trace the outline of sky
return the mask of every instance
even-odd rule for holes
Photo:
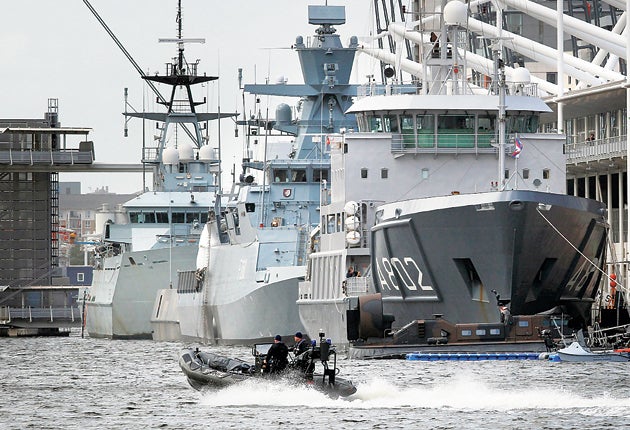
[[[96,161],[104,163],[140,163],[142,143],[142,125],[140,119],[129,122],[129,137],[124,138],[124,87],[129,89],[129,104],[142,111],[143,99],[153,100],[138,73],[81,0],[46,1],[40,0],[22,0],[3,3],[0,30],[0,118],[43,118],[49,98],[58,98],[61,125],[67,127],[87,127],[93,129],[88,138],[94,142]],[[211,111],[216,111],[219,103],[222,112],[241,112],[241,93],[238,88],[237,70],[242,67],[244,83],[263,83],[267,76],[273,81],[282,75],[291,83],[303,83],[296,53],[289,48],[297,35],[312,36],[316,27],[307,22],[307,5],[324,4],[324,0],[183,0],[183,37],[207,39],[205,44],[187,44],[185,53],[189,63],[200,58],[199,72],[221,77],[206,89]],[[176,0],[89,0],[92,5],[146,74],[165,73],[165,63],[177,53],[174,44],[158,43],[158,38],[176,37]],[[131,193],[142,190],[142,173],[90,174],[61,174],[60,181],[81,181],[83,194],[107,186],[110,192]],[[372,0],[329,0],[329,5],[346,5],[347,24],[336,27],[345,47],[350,36],[368,37],[373,26]],[[234,138],[234,123],[224,119],[221,126],[223,171],[228,173],[234,163],[239,164],[243,140]],[[369,60],[363,68],[355,68],[353,82],[364,82],[366,75],[374,72],[375,62]],[[211,138],[219,139],[214,122],[209,133]],[[269,111],[276,110],[273,100]]]

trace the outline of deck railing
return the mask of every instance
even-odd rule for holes
[[[602,159],[610,159],[616,157],[625,157],[627,149],[627,138],[625,135],[586,141],[565,144],[565,151],[567,158],[567,163],[575,163],[595,161]]]
[[[42,307],[44,308],[28,307],[19,308],[13,307],[0,307],[0,322],[9,323],[16,320],[32,322],[42,322],[46,321],[53,322],[81,322],[81,314],[78,306],[72,307]]]

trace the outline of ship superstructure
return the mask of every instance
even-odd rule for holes
[[[147,81],[167,85],[171,94],[167,100],[158,96],[158,103],[165,107],[165,112],[128,112],[127,116],[157,123],[155,144],[143,147],[142,162],[151,168],[153,179],[153,190],[142,193],[114,211],[99,214],[98,218],[103,222],[102,244],[96,248],[97,260],[93,282],[87,301],[87,327],[89,336],[123,338],[151,338],[151,314],[157,291],[162,288],[177,289],[178,271],[194,269],[199,239],[210,210],[217,211],[220,206],[220,160],[218,148],[210,146],[207,127],[209,121],[236,115],[231,113],[198,112],[198,106],[206,102],[193,99],[193,87],[213,81],[218,77],[198,74],[198,61],[190,64],[184,56],[184,44],[190,42],[203,42],[203,39],[186,39],[182,37],[181,1],[177,11],[178,33],[176,38],[160,40],[177,44],[177,55],[167,65],[164,75],[142,76]]]

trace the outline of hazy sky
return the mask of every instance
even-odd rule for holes
[[[94,141],[97,162],[116,163],[139,163],[141,154],[141,120],[131,120],[128,139],[123,137],[124,87],[129,88],[129,102],[138,110],[142,109],[143,93],[149,94],[138,74],[81,0],[45,1],[37,0],[3,2],[0,30],[0,87],[1,91],[0,118],[41,118],[46,110],[48,98],[59,98],[59,117],[63,126],[94,128],[89,138]],[[324,4],[323,0],[304,1],[300,0],[183,0],[184,37],[205,38],[206,44],[187,44],[186,57],[190,62],[200,58],[199,72],[220,76],[220,80],[208,88],[210,111],[216,111],[219,88],[222,112],[241,111],[236,69],[243,68],[244,83],[263,82],[268,74],[273,81],[279,76],[287,77],[289,83],[302,83],[296,52],[288,49],[297,35],[312,36],[316,27],[307,23],[307,4]],[[174,44],[157,44],[158,37],[176,37],[176,0],[90,0],[93,6],[146,73],[164,72],[166,62],[177,53]],[[84,194],[107,184],[112,192],[129,193],[142,189],[141,173],[135,174],[62,174],[61,181],[82,181]],[[346,5],[347,24],[337,28],[345,47],[350,36],[368,36],[373,26],[371,0],[330,1],[330,5]],[[224,120],[221,124],[224,170],[228,170],[241,159],[242,139],[234,139],[234,126],[231,120]],[[354,82],[363,81],[373,62],[367,62],[363,69],[354,71]],[[216,124],[209,135],[216,140]],[[276,108],[272,101],[270,111]]]

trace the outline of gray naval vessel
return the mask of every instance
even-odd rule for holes
[[[184,54],[184,43],[189,42],[200,42],[200,39],[186,39],[182,37],[181,0],[177,12],[178,32],[176,38],[163,40],[177,44],[177,55],[166,66],[166,73],[146,76],[142,79],[168,86],[171,95],[167,100],[158,96],[158,103],[165,107],[165,112],[125,112],[127,116],[159,123],[155,143],[143,146],[142,161],[153,174],[153,190],[144,192],[117,209],[100,211],[97,215],[103,232],[101,242],[95,247],[96,259],[93,282],[86,296],[86,327],[90,337],[130,338],[152,338],[152,311],[158,290],[176,291],[179,270],[194,270],[199,240],[210,210],[220,206],[219,149],[210,145],[207,133],[207,121],[236,116],[232,113],[197,112],[198,106],[204,103],[193,99],[193,87],[213,81],[218,77],[197,74],[198,62],[188,63]]]
[[[181,334],[184,339],[206,343],[245,344],[268,341],[276,334],[288,336],[303,328],[297,309],[298,282],[305,277],[307,249],[311,231],[319,222],[320,193],[325,193],[330,179],[330,136],[345,128],[356,128],[355,114],[345,114],[357,90],[349,81],[357,46],[357,38],[352,36],[348,47],[343,46],[334,26],[345,24],[345,8],[341,6],[308,6],[308,22],[316,26],[316,34],[308,39],[298,36],[293,46],[301,62],[304,84],[289,84],[281,80],[278,84],[244,85],[244,92],[255,95],[257,108],[240,123],[249,138],[241,173],[222,212],[212,214],[200,240],[197,272],[181,272],[178,293],[178,311]],[[276,110],[275,119],[270,120],[260,103],[261,95],[299,98],[297,118],[287,104],[281,103]]]
[[[545,339],[557,337],[568,325],[579,327],[588,323],[605,261],[607,228],[603,203],[566,195],[564,135],[537,132],[539,115],[549,111],[523,68],[507,83],[500,58],[495,58],[495,77],[488,89],[474,84],[466,70],[465,45],[469,39],[464,27],[468,9],[462,2],[450,1],[444,8],[437,26],[424,26],[419,49],[423,60],[414,69],[421,79],[414,94],[402,94],[396,86],[369,86],[348,112],[357,115],[358,133],[345,133],[331,151],[331,168],[336,175],[331,184],[331,202],[322,201],[320,230],[313,238],[307,277],[300,287],[299,311],[307,333],[323,330],[335,339],[349,339],[351,357],[391,356],[426,348],[442,350],[546,350]],[[348,267],[361,275],[346,277]]]

